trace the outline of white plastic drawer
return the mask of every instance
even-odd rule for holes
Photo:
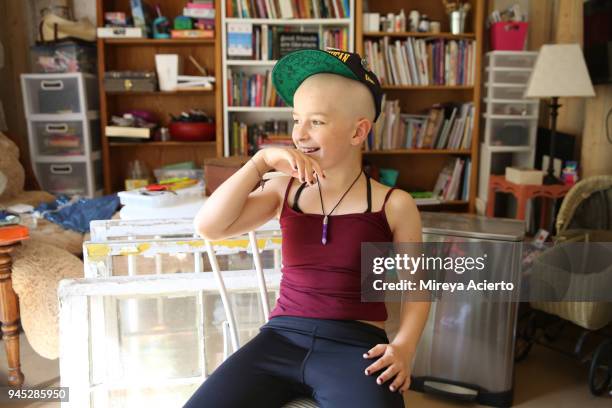
[[[519,101],[514,101],[507,99],[493,99],[485,98],[486,107],[485,112],[489,115],[507,115],[521,117],[530,117],[538,114],[539,104],[537,100],[528,100],[523,102]]]
[[[485,132],[490,131],[490,144],[493,146],[527,146],[531,144],[532,137],[531,133],[535,126],[536,120],[516,119],[496,119],[486,118],[486,126],[490,129],[486,129]]]
[[[31,122],[31,130],[37,155],[44,156],[61,156],[86,155],[85,141],[87,134],[91,135],[91,151],[99,151],[101,147],[100,142],[100,129],[99,120],[92,120],[88,121],[35,121]]]
[[[488,62],[489,67],[501,68],[499,67],[514,68],[531,68],[535,63],[537,56],[537,52],[532,53],[513,53],[491,54],[487,54]]]
[[[96,160],[93,164],[93,179],[95,184],[90,190],[88,181],[87,162],[78,162],[36,163],[38,179],[43,189],[54,194],[93,196],[97,190],[102,189],[102,177],[101,164],[100,160]]]
[[[504,69],[498,68],[492,68],[494,69],[487,68],[488,74],[488,82],[491,83],[516,84],[524,84],[526,85],[531,74],[531,69],[515,68]]]
[[[26,112],[28,115],[39,114],[79,114],[98,109],[98,96],[95,76],[83,76],[83,74],[57,74],[55,75],[23,75],[23,88],[26,107]]]
[[[523,99],[526,87],[526,84],[522,86],[504,86],[487,83],[487,97],[493,99]]]

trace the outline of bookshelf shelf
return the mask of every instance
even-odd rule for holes
[[[269,19],[257,18],[225,18],[225,22],[228,23],[238,22],[256,24],[281,25],[312,25],[316,26],[321,25],[350,25],[353,19],[347,18],[333,18],[311,19]]]
[[[464,206],[469,204],[469,201],[463,200],[450,200],[446,201],[440,201],[439,203],[423,204],[418,205],[420,206]]]
[[[123,46],[152,46],[165,45],[163,46],[172,45],[215,45],[216,40],[214,38],[210,39],[161,39],[139,38],[132,38],[128,39],[120,38],[107,38],[103,39],[97,39],[104,44]]]
[[[228,66],[270,66],[270,67],[274,66],[277,61],[278,60],[227,60],[226,62]]]
[[[475,33],[456,34],[448,33],[440,33],[418,32],[364,32],[363,35],[365,37],[369,37],[374,38],[383,37],[404,38],[408,37],[425,38],[431,38],[454,39],[458,40],[461,39],[475,39]]]
[[[260,112],[264,113],[277,112],[291,112],[293,108],[289,107],[254,107],[246,106],[248,107],[238,106],[228,106],[227,108],[228,112]]]
[[[214,94],[216,89],[189,90],[165,91],[118,91],[106,92],[107,97],[108,96],[171,96],[183,95],[206,94]]]
[[[470,155],[472,151],[468,150],[448,149],[390,149],[388,150],[384,150],[364,151],[363,154],[370,155],[377,155],[400,154],[421,154],[444,155],[448,154],[459,155]]]
[[[136,142],[110,142],[109,146],[114,148],[129,147],[154,147],[177,146],[185,147],[188,146],[204,146],[215,147],[216,142],[212,141],[202,142],[192,142],[170,141],[164,142],[144,142],[140,143]]]

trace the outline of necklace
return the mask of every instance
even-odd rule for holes
[[[325,214],[324,206],[323,205],[321,189],[319,180],[317,175],[317,181],[320,199],[321,205],[321,209],[324,216],[323,220],[322,235],[322,239],[321,241],[323,245],[326,245],[327,241],[328,226],[329,220],[328,216],[332,214],[333,211],[337,208],[340,203],[348,193],[360,177],[362,172],[360,169],[359,174],[344,193],[336,204],[328,214]]]

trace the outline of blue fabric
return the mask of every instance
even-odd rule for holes
[[[34,210],[40,213],[44,218],[50,221],[72,230],[82,233],[88,232],[90,222],[94,220],[103,220],[110,219],[120,205],[120,200],[116,194],[114,194],[92,199],[80,198],[71,200],[68,196],[62,195],[58,196],[55,201],[48,203],[43,203]]]
[[[368,324],[356,321],[319,319],[287,316],[279,316],[273,318],[261,328],[260,333],[233,354],[206,379],[183,408],[239,408],[243,407],[280,408],[290,401],[302,397],[313,398],[320,408],[404,408],[403,395],[389,390],[390,380],[381,386],[376,383],[377,373],[366,376],[364,371],[375,360],[363,359],[363,354],[377,344],[389,342],[384,330]]]

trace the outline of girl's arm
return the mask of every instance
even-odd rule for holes
[[[401,194],[395,193],[395,200],[389,200],[391,217],[390,221],[394,221],[394,243],[415,243],[414,249],[422,242],[422,228],[420,215],[413,198],[407,193],[401,190]],[[430,302],[426,301],[407,301],[402,303],[402,307],[399,330],[392,343],[400,348],[405,354],[409,356],[411,361],[414,354],[429,314]],[[421,293],[416,295],[420,299],[426,298],[426,294]],[[408,252],[413,252],[412,246]],[[415,276],[420,278],[420,272]],[[417,256],[420,254],[409,254]]]
[[[252,192],[253,188],[260,182],[260,176],[270,169],[257,153],[253,158],[217,188],[198,212],[194,220],[194,225],[197,232],[206,239],[215,240],[237,235],[253,230],[273,217],[277,210],[279,205],[278,185],[280,181],[278,178],[269,181],[263,190],[259,188]]]
[[[288,177],[277,177],[268,181],[263,189],[259,188],[252,191],[258,184],[263,174],[272,169],[276,169],[301,180],[314,181],[313,171],[322,174],[317,162],[294,149],[268,148],[257,152],[253,158],[216,189],[199,211],[194,220],[194,225],[197,232],[206,239],[215,240],[238,235],[254,230],[276,215],[282,203],[284,190],[288,182]]]
[[[409,387],[411,366],[414,354],[429,314],[430,302],[426,301],[412,302],[402,302],[402,309],[398,333],[390,344],[378,344],[367,352],[363,357],[369,359],[377,359],[366,370],[366,375],[377,373],[377,384],[382,385],[388,382],[390,391],[405,392]],[[394,236],[394,243],[415,243],[415,249],[422,241],[421,220],[416,204],[410,195],[401,189],[391,195],[385,210],[386,215]]]

